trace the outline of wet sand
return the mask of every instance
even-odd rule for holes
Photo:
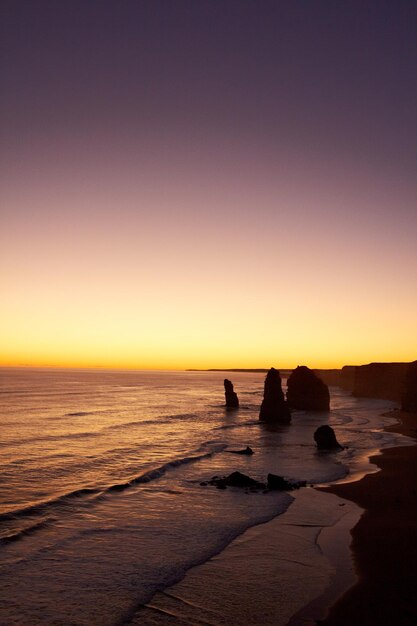
[[[335,485],[322,489],[359,505],[366,511],[352,530],[352,548],[358,581],[331,609],[327,618],[321,623],[325,626],[340,626],[356,624],[362,626],[380,626],[386,624],[398,626],[409,626],[417,624],[417,446],[388,448],[380,455],[371,458],[372,462],[380,468],[380,472],[366,476],[357,482]],[[386,429],[417,439],[417,414],[407,414],[397,411],[390,414],[400,422]]]
[[[219,554],[203,564],[189,570],[181,582],[156,594],[150,603],[139,610],[130,626],[186,626],[201,624],[214,626],[286,626],[296,613],[298,618],[290,622],[298,626],[305,623],[303,608],[308,606],[307,623],[314,623],[325,615],[327,609],[355,580],[350,549],[350,530],[360,518],[363,510],[353,503],[345,501],[333,494],[320,492],[311,487],[294,492],[295,500],[286,512],[267,523],[251,527]]]

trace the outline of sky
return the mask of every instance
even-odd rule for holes
[[[1,0],[1,60],[0,365],[103,367],[158,369],[227,367],[334,367],[378,361],[409,361],[417,359],[417,5],[415,1],[231,0]]]

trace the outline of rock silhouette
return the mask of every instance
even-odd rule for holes
[[[306,485],[306,481],[288,481],[284,478],[280,476],[272,474],[268,474],[267,483],[260,482],[238,471],[236,471],[226,476],[222,477],[214,476],[211,480],[200,483],[201,486],[205,486],[210,485],[215,486],[219,489],[225,489],[229,487],[248,488],[252,491],[264,491],[271,490],[280,491],[297,489]]]
[[[245,455],[253,455],[254,453],[254,452],[248,445],[245,449],[241,450],[227,450],[226,452],[234,454]]]
[[[402,397],[401,407],[403,411],[410,412],[417,412],[417,360],[408,365],[405,377],[404,386],[404,391]]]
[[[230,380],[226,379],[224,381],[226,404],[227,409],[228,408],[238,408],[239,406],[239,402],[238,397],[236,393],[233,388],[233,384]]]
[[[269,473],[267,477],[267,488],[270,490],[276,490],[280,491],[297,489],[301,487],[306,486],[306,481],[288,481],[284,478],[278,475],[273,474]]]
[[[336,438],[334,430],[328,425],[322,425],[315,431],[314,435],[314,439],[316,443],[319,450],[340,450],[344,448],[338,442]]]
[[[290,412],[281,387],[281,380],[279,371],[272,367],[267,374],[264,385],[264,396],[260,411],[259,419],[262,421],[269,422],[287,423],[291,420]]]
[[[329,390],[327,386],[312,370],[305,366],[298,366],[292,373],[288,379],[287,403],[291,408],[307,410],[320,410],[324,411],[329,410],[330,400]]]
[[[220,489],[224,489],[229,486],[234,487],[246,488],[261,489],[265,489],[266,485],[238,471],[236,471],[227,476],[223,477],[214,476],[211,480],[206,483],[207,484],[215,486]]]

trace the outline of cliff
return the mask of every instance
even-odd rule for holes
[[[355,379],[357,366],[353,366],[347,365],[342,368],[340,376],[340,387],[348,391],[353,391],[355,384]]]
[[[353,391],[353,395],[359,397],[381,398],[396,401],[400,401],[403,394],[406,373],[409,364],[405,363],[372,363],[367,365],[357,366],[355,370]]]
[[[341,386],[341,369],[313,369],[314,374],[327,385],[332,386]]]
[[[401,407],[403,411],[409,412],[413,412],[417,413],[417,360],[408,365],[405,377],[403,392],[401,402]]]

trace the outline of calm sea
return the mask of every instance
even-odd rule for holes
[[[1,474],[0,519],[0,624],[116,625],[130,622],[140,606],[149,601],[155,592],[179,581],[190,568],[206,561],[251,526],[268,520],[285,512],[294,500],[290,493],[247,493],[230,488],[224,491],[199,484],[213,476],[238,470],[264,481],[268,472],[313,484],[330,482],[371,469],[367,459],[370,452],[395,443],[394,436],[381,431],[387,420],[380,415],[394,405],[385,401],[353,398],[338,388],[331,388],[331,413],[294,412],[291,425],[272,428],[258,422],[264,374],[230,373],[242,407],[236,411],[224,410],[223,373],[4,369],[0,373],[1,420],[0,459]],[[313,439],[314,430],[325,422],[332,425],[345,450],[338,453],[317,453]],[[255,453],[251,458],[228,453],[250,445]]]

